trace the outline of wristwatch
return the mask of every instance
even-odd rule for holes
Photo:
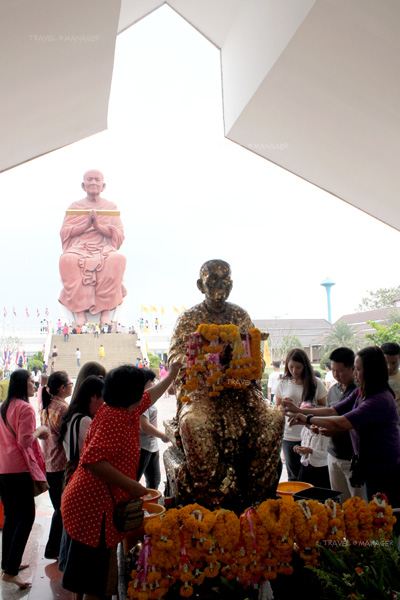
[[[310,425],[311,423],[311,419],[312,419],[314,415],[310,414],[309,413],[306,417],[306,425]]]

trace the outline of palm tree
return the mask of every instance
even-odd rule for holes
[[[324,341],[326,350],[331,350],[338,347],[348,347],[354,350],[358,350],[360,346],[360,341],[357,335],[351,326],[347,323],[343,321],[339,321],[334,324],[330,332],[326,337]]]

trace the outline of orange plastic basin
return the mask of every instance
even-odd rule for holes
[[[162,514],[166,511],[165,507],[159,504],[150,502],[144,502],[143,505],[143,510],[150,514],[146,515],[146,513],[144,519],[148,519],[153,518]]]
[[[148,493],[141,497],[144,503],[150,502],[151,503],[155,502],[161,497],[161,493],[159,490],[153,489],[148,488]]]
[[[284,500],[288,500],[297,492],[310,488],[314,487],[313,485],[305,482],[297,481],[289,481],[287,482],[280,482],[277,487],[277,495],[281,497]]]

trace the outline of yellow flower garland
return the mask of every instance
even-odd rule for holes
[[[372,537],[373,533],[373,516],[366,503],[361,497],[353,497],[346,500],[343,505],[346,534],[346,537],[353,543],[369,541]]]
[[[201,585],[206,577],[215,577],[220,573],[229,579],[237,579],[244,587],[275,578],[278,573],[292,574],[292,551],[297,548],[306,565],[316,565],[318,561],[318,545],[323,540],[348,540],[352,543],[374,539],[390,539],[395,520],[392,509],[383,494],[377,494],[369,504],[357,497],[349,499],[342,506],[329,499],[323,504],[313,500],[292,501],[266,500],[257,507],[248,509],[238,518],[233,512],[223,509],[211,511],[197,504],[188,505],[180,509],[171,509],[162,515],[148,520],[145,525],[147,556],[146,561],[142,560],[141,567],[132,572],[128,588],[128,599],[133,600],[162,600],[173,583],[180,582],[180,595],[185,598],[193,595],[196,586]]]
[[[261,378],[262,373],[261,342],[261,332],[255,328],[250,329],[246,341],[242,342],[240,330],[236,325],[230,324],[223,325],[209,324],[200,324],[195,334],[190,337],[188,344],[188,351],[186,373],[186,380],[183,388],[185,393],[181,397],[181,402],[190,402],[190,393],[197,390],[201,384],[207,386],[209,397],[218,397],[223,389],[244,389],[248,387],[252,380]],[[219,357],[228,343],[232,349],[232,357],[228,366],[224,368],[219,364]]]
[[[329,521],[325,505],[315,500],[301,500],[295,503],[295,507],[293,514],[294,539],[299,549],[299,553],[301,557],[307,565],[315,565],[318,561],[318,551],[317,544],[325,537],[328,530]]]

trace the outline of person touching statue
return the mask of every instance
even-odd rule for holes
[[[190,402],[181,401],[185,394],[186,373],[183,367],[175,381],[178,409],[175,421],[178,439],[183,449],[185,461],[172,476],[177,483],[178,495],[184,499],[191,499],[209,506],[218,505],[240,509],[274,495],[281,469],[280,452],[283,429],[283,418],[280,411],[269,407],[263,397],[259,381],[252,381],[249,387],[240,391],[226,390],[218,398],[210,397],[206,388],[201,387],[190,393]],[[247,312],[240,307],[227,301],[232,288],[231,270],[229,264],[221,260],[210,260],[202,265],[197,285],[205,297],[204,301],[183,313],[178,320],[172,335],[168,359],[169,364],[178,360],[185,365],[188,340],[200,324],[232,324],[238,326],[241,334],[246,335],[254,326]]]
[[[115,204],[101,197],[105,184],[103,174],[95,169],[84,173],[82,188],[86,193],[86,197],[70,205],[66,213],[60,233],[63,251],[59,265],[63,288],[60,295],[59,301],[73,313],[77,324],[82,325],[87,321],[86,314],[99,315],[101,323],[110,323],[110,312],[122,303],[126,291],[122,283],[126,262],[125,257],[117,252],[124,239],[123,226]]]

